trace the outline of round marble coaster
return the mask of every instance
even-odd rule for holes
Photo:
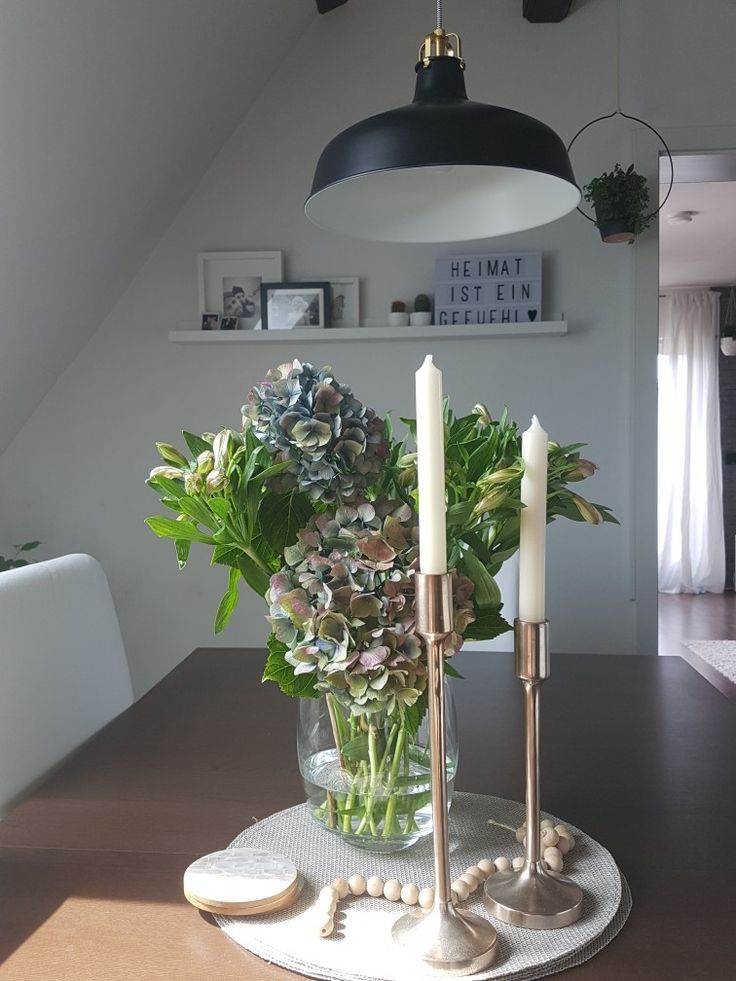
[[[283,909],[294,901],[299,891],[299,880],[296,866],[288,857],[266,849],[244,847],[220,851],[204,856],[190,865],[185,872],[183,881],[185,896],[193,905],[211,912],[235,915],[263,913]]]

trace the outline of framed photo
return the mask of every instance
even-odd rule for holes
[[[329,282],[310,282],[308,283],[263,283],[261,287],[261,304],[262,328],[270,330],[286,330],[302,328],[316,329],[330,327],[331,288]]]
[[[218,313],[206,312],[201,314],[201,330],[206,331],[218,331],[220,328],[220,314]]]
[[[338,328],[355,328],[360,326],[359,289],[359,277],[345,277],[330,277],[331,295],[331,308],[330,325],[333,329]]]
[[[222,316],[220,319],[220,325],[219,330],[224,331],[229,330],[233,331],[239,329],[239,319],[236,317],[232,317]]]
[[[235,318],[238,322],[236,330],[261,329],[261,283],[278,281],[283,278],[282,252],[269,252],[211,252],[198,254],[199,294],[200,313],[207,311],[218,312],[226,318]]]

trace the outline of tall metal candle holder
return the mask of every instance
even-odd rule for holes
[[[498,938],[494,927],[483,917],[455,908],[452,899],[449,865],[449,850],[444,691],[444,650],[447,638],[453,627],[452,574],[417,574],[415,579],[417,630],[426,643],[428,666],[428,716],[430,736],[435,896],[433,907],[427,912],[416,909],[401,917],[392,927],[393,940],[426,966],[438,973],[459,976],[475,973],[493,962],[497,954]]]
[[[552,929],[566,926],[576,921],[581,914],[583,890],[568,878],[546,868],[541,860],[540,846],[539,771],[539,700],[541,683],[550,674],[549,637],[549,621],[536,623],[517,619],[514,624],[516,675],[524,684],[525,696],[526,769],[526,830],[525,861],[520,871],[495,874],[488,879],[485,886],[486,899],[492,915],[507,923],[532,929]]]

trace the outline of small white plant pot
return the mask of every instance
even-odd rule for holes
[[[432,316],[431,312],[413,312],[410,314],[409,321],[410,325],[418,327],[424,326],[428,326],[432,324]]]
[[[408,326],[409,322],[409,314],[405,312],[388,312],[388,325],[398,327]]]
[[[736,356],[736,337],[722,337],[720,341],[721,352],[726,356]]]

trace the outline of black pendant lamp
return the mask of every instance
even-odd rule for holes
[[[442,28],[441,0],[437,0],[438,25],[420,47],[415,96],[412,104],[373,116],[343,131],[328,144],[320,158],[305,209],[308,218],[321,228],[371,240],[420,243],[462,241],[504,235],[549,223],[574,210],[581,199],[565,146],[557,134],[544,123],[516,111],[471,101],[466,95],[460,38]]]

